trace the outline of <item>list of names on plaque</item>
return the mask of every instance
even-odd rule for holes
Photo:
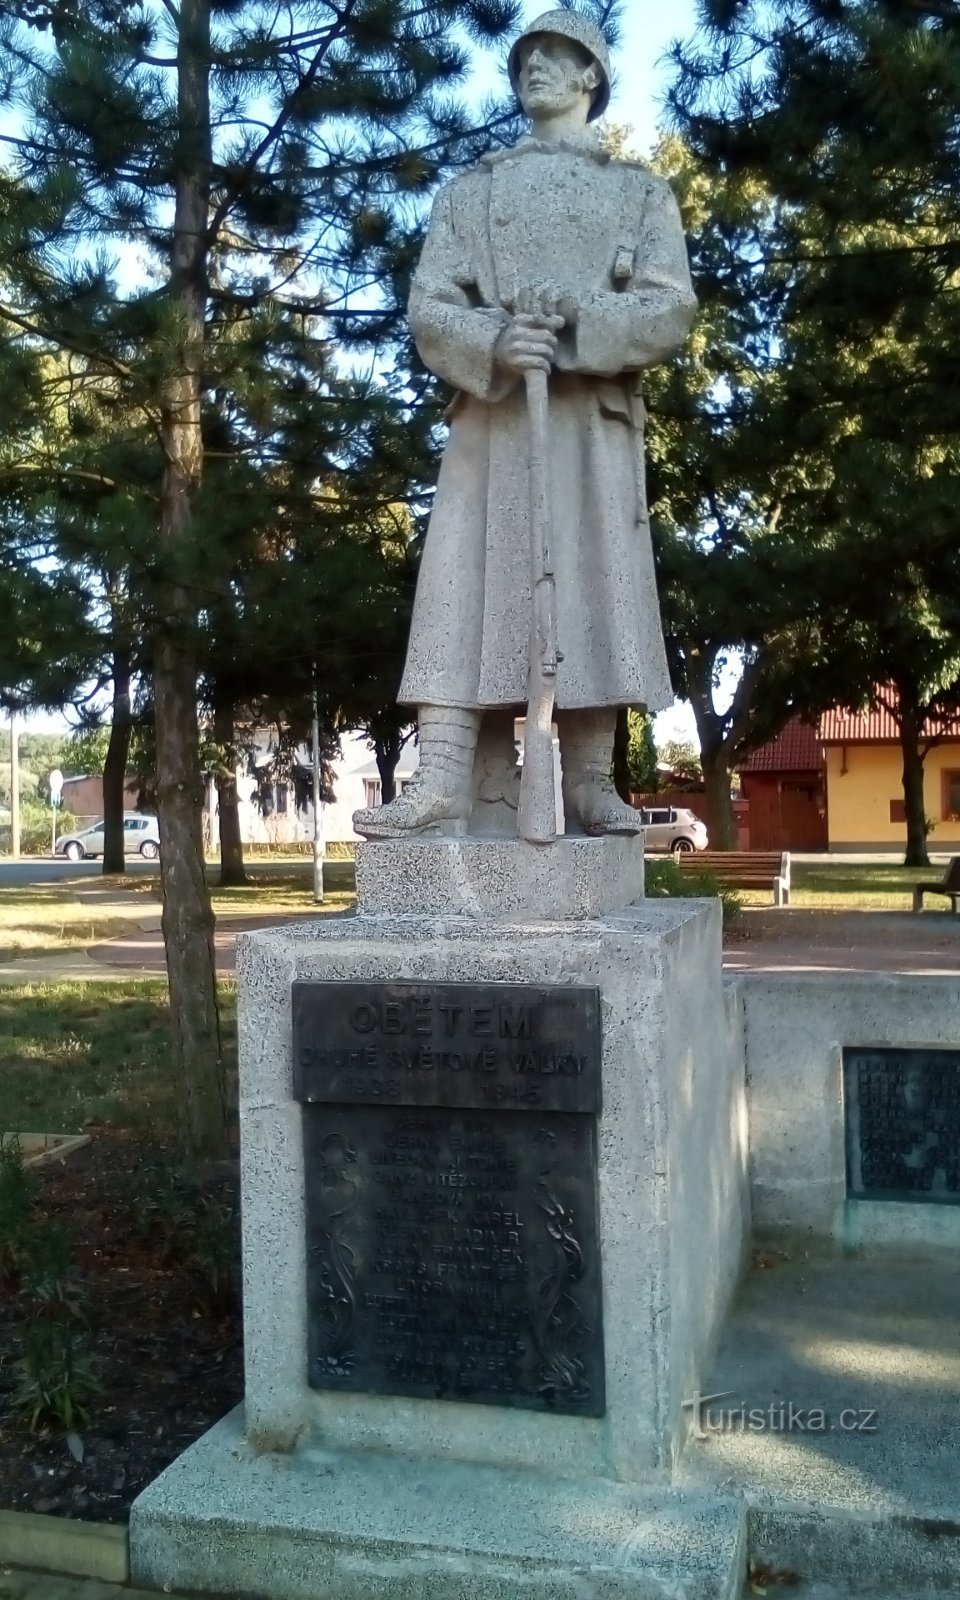
[[[848,1193],[851,1198],[960,1204],[960,1051],[932,1048],[863,1047],[843,1050]]]
[[[429,1014],[420,985],[397,997],[397,985],[297,985],[295,1043],[304,1108],[307,1205],[309,1380],[314,1387],[415,1395],[600,1416],[605,1406],[596,1176],[596,1109],[599,1103],[599,1008],[595,990],[521,990],[507,985],[435,986]],[[443,1017],[443,1006],[456,1012],[450,1049],[397,1047],[382,1019]],[[343,1033],[342,1018],[353,1016],[367,1033],[363,1065]],[[321,1034],[324,997],[317,989],[336,989],[337,1020]],[[336,1101],[324,1098],[328,1072],[336,1087]],[[365,1029],[375,1011],[377,1029]]]

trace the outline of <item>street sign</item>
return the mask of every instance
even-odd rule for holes
[[[54,807],[59,806],[64,778],[63,774],[59,769],[55,769],[49,773],[48,779],[51,801]]]

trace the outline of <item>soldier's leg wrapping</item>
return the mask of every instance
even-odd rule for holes
[[[577,710],[557,711],[557,722],[560,744],[562,790],[566,831],[574,832],[580,829],[587,834],[636,833],[642,831],[641,814],[619,798],[612,780],[613,749],[617,715],[615,707],[595,710]]]
[[[369,838],[400,838],[439,824],[466,824],[471,808],[474,758],[481,717],[480,712],[451,707],[420,706],[418,710],[420,742],[420,765],[414,778],[394,801],[383,807],[358,810],[353,817],[355,830]]]

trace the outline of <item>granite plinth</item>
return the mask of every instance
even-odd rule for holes
[[[744,1512],[716,1494],[691,1499],[671,1487],[691,1418],[688,1399],[700,1383],[741,1267],[747,1234],[746,1129],[739,998],[721,989],[719,903],[660,900],[578,919],[504,911],[501,887],[497,917],[420,911],[329,919],[250,934],[239,941],[241,1162],[244,1244],[245,1408],[181,1456],[138,1500],[131,1516],[131,1561],[135,1580],[160,1586],[292,1600],[631,1600],[734,1600],[744,1569]],[[599,1095],[573,1115],[591,1119],[596,1235],[582,1244],[600,1258],[604,1397],[601,1415],[488,1403],[440,1393],[362,1392],[310,1386],[306,1160],[345,1159],[341,1191],[347,1197],[358,1167],[342,1137],[343,1107],[324,1102],[308,1073],[327,1071],[341,1036],[323,1023],[301,1034],[295,1071],[294,985],[357,985],[356,1026],[406,1035],[394,1064],[390,1039],[348,1053],[347,1074],[369,1073],[386,1087],[427,1040],[439,1071],[433,1026],[479,995],[475,1026],[488,1027],[501,995],[506,1043],[481,1054],[498,1071],[526,1025],[519,999],[586,990],[599,1008]],[[597,852],[611,893],[615,864],[642,870],[642,848],[629,840],[577,841],[572,849]],[[416,1224],[397,1197],[385,1201],[397,1261],[405,1261],[402,1233]],[[397,1113],[427,1122],[441,1113],[424,1109],[401,1087]],[[504,1228],[527,1226],[502,1176]],[[393,850],[379,842],[364,849],[378,872]],[[487,1325],[479,1315],[468,1341],[471,1353]],[[532,1061],[543,1041],[531,1022]],[[546,1116],[534,1115],[534,1130],[547,1135]]]
[[[358,845],[356,863],[359,908],[362,915],[447,915],[477,919],[584,920],[640,902],[644,895],[644,857],[642,835],[592,837],[568,835],[542,847],[514,839],[478,838],[418,838],[400,841],[374,841]]]
[[[244,1438],[242,1415],[238,1410],[192,1447],[137,1500],[131,1512],[131,1572],[135,1583],[283,1600],[517,1600],[706,1600],[735,1600],[745,1569],[745,1516],[741,1505],[713,1496],[703,1499],[602,1481],[572,1482],[543,1471],[519,1473],[498,1468],[306,1447],[284,1457],[256,1455]]]
[[[549,1461],[559,1474],[641,1480],[650,1472],[668,1476],[691,1417],[683,1405],[709,1356],[742,1260],[747,1227],[745,1110],[736,1003],[725,1004],[720,977],[720,910],[718,902],[664,900],[579,923],[401,916],[324,920],[254,933],[239,940],[240,1044],[246,1399],[248,1428],[262,1447],[287,1447],[314,1427],[330,1447],[374,1449],[531,1469]],[[451,1401],[314,1391],[308,1385],[303,1107],[294,1100],[292,983],[297,982],[578,985],[599,989],[602,1015],[602,1105],[597,1134],[607,1412],[604,1417],[562,1416]]]

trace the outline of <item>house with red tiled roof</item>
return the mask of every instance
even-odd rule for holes
[[[804,851],[900,851],[904,848],[906,827],[902,782],[902,758],[897,723],[886,705],[861,711],[834,708],[823,714],[815,726],[795,717],[774,740],[754,752],[739,768],[742,798],[748,802],[746,821],[750,848]],[[924,727],[924,739],[930,741],[924,768],[925,808],[930,827],[930,848],[953,854],[960,853],[960,716]]]
[[[823,851],[828,847],[827,805],[822,747],[815,726],[794,717],[775,738],[752,753],[739,767],[742,799],[748,803],[747,820],[750,849],[765,850]]]
[[[840,851],[902,849],[906,835],[902,778],[902,760],[897,723],[885,705],[863,711],[832,709],[820,718],[817,731],[823,754],[826,779],[829,849]],[[931,849],[960,854],[960,717],[924,726],[923,739],[931,741],[924,765],[925,812],[930,825],[929,844]]]

